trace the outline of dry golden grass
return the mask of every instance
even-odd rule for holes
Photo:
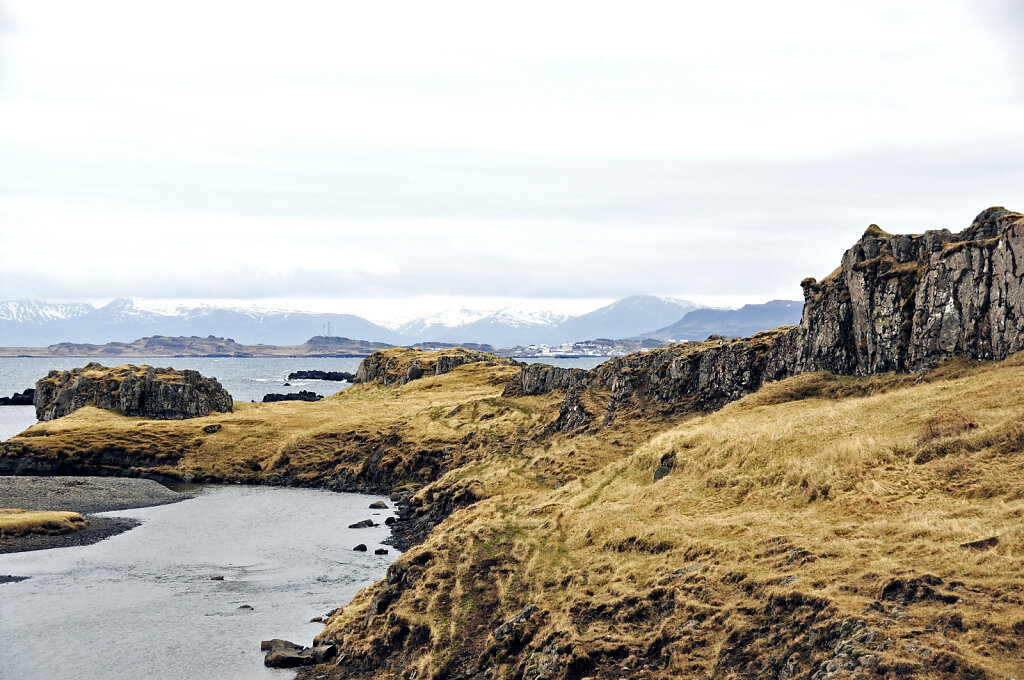
[[[29,511],[18,509],[0,509],[0,539],[7,539],[30,534],[40,534],[53,535],[70,533],[88,528],[89,522],[78,513],[63,511]]]
[[[830,663],[866,663],[864,677],[1009,678],[1024,668],[1024,473],[1024,360],[1017,356],[1000,363],[951,361],[923,375],[884,375],[854,379],[812,373],[773,384],[711,415],[668,415],[638,408],[570,433],[552,430],[562,394],[503,399],[502,389],[515,368],[475,363],[399,386],[360,385],[317,403],[238,404],[236,412],[187,421],[146,421],[88,409],[36,427],[2,446],[2,453],[69,461],[102,460],[102,451],[119,450],[134,467],[202,479],[269,481],[277,478],[322,485],[340,479],[405,486],[422,511],[464,489],[478,501],[457,510],[391,568],[387,579],[362,591],[330,621],[322,638],[339,641],[345,660],[373,661],[383,678],[416,669],[418,678],[456,677],[489,668],[492,677],[608,678],[745,677],[809,677]],[[499,625],[530,605],[538,608],[501,641],[491,635]],[[589,390],[581,396],[589,412],[601,415],[609,395]],[[976,548],[961,545],[992,537],[996,542]],[[217,433],[203,434],[204,425],[222,424]],[[333,673],[345,676],[345,661]]]
[[[323,637],[338,640],[349,654],[375,657],[374,645],[402,630],[409,642],[390,657],[418,668],[419,677],[458,676],[478,663],[493,668],[495,678],[522,673],[525,664],[556,658],[568,677],[775,677],[786,659],[777,653],[788,647],[800,678],[831,657],[808,640],[851,620],[848,643],[877,658],[892,677],[1011,677],[1024,667],[1020,638],[1024,625],[1024,425],[1024,371],[1015,360],[940,372],[929,381],[886,377],[848,379],[847,388],[866,397],[808,397],[803,387],[821,377],[803,376],[772,386],[714,414],[682,422],[638,445],[633,453],[555,489],[513,485],[452,516],[391,571],[403,576],[367,589],[331,621]],[[539,608],[524,627],[526,652],[488,636],[497,626],[531,603]],[[921,433],[954,412],[976,427],[951,428],[922,443]],[[991,550],[968,550],[960,544],[994,536],[999,540]],[[655,482],[653,472],[665,463],[672,472]],[[380,593],[395,600],[381,612]],[[796,401],[779,401],[785,392],[802,395]]]

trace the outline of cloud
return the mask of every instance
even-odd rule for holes
[[[9,2],[12,30],[4,35],[0,117],[0,279],[5,297],[360,297],[437,295],[613,298],[639,292],[712,295],[794,297],[803,276],[824,276],[869,222],[900,230],[962,226],[987,205],[1024,206],[1024,105],[1019,98],[1019,61],[1009,60],[992,12],[966,1],[842,4],[811,2],[715,4],[639,3],[520,4],[512,11],[478,3],[384,6],[301,2],[282,10],[247,4],[182,2],[166,7],[130,2],[48,4]],[[1013,3],[1000,10],[1020,18]]]

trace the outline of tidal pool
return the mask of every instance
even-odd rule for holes
[[[102,680],[149,678],[203,680],[270,678],[285,680],[295,673],[264,668],[259,641],[279,636],[308,646],[323,625],[308,621],[348,602],[358,589],[380,578],[399,553],[389,546],[387,555],[373,554],[388,535],[383,520],[394,512],[367,509],[379,497],[312,490],[264,487],[206,486],[192,489],[198,496],[175,504],[103,514],[139,519],[142,526],[89,546],[0,555],[0,575],[30,576],[29,580],[0,584],[0,677],[29,680],[59,677]],[[381,527],[349,530],[348,525],[370,517]],[[353,552],[359,542],[368,545],[368,552]]]

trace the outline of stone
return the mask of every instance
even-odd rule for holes
[[[128,365],[109,369],[96,362],[91,362],[84,367],[65,371],[52,371],[44,378],[37,381],[33,400],[38,420],[47,421],[62,417],[84,406],[91,405],[104,409],[118,411],[125,415],[162,419],[184,419],[205,416],[213,412],[231,412],[233,407],[232,397],[215,378],[204,377],[196,371]]]
[[[501,642],[512,636],[514,632],[521,628],[530,617],[537,611],[537,607],[531,604],[526,606],[510,619],[499,626],[492,632],[492,636],[497,641]]]
[[[221,575],[214,575],[210,577],[210,580],[217,581],[223,581],[225,576]]]
[[[211,434],[218,432],[222,428],[221,424],[217,423],[217,424],[208,425],[203,428],[204,433]]]
[[[353,551],[366,552],[368,547],[364,544],[357,544],[353,549]]]
[[[993,536],[988,538],[978,540],[960,544],[959,547],[971,550],[980,551],[990,550],[996,546],[999,541],[997,536]]]
[[[379,549],[375,549],[374,554],[377,555],[386,555],[389,553],[388,549],[382,548],[377,548]]]
[[[387,504],[382,501],[376,501],[368,505],[369,509],[388,509]]]
[[[301,650],[304,646],[282,639],[273,639],[261,641],[260,651],[268,651],[274,649],[286,649]]]
[[[396,523],[397,519],[394,517],[387,517],[384,522],[385,526],[390,526]]]
[[[303,666],[309,663],[308,657],[298,650],[283,648],[271,649],[266,655],[264,661],[264,666],[272,668],[293,668]]]
[[[366,519],[349,525],[348,526],[349,529],[354,529],[367,528],[374,527],[379,525],[375,523],[370,519]]]
[[[240,606],[237,608],[240,610],[252,610],[255,608],[250,605],[246,604],[244,604]]]

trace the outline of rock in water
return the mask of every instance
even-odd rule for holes
[[[59,418],[87,405],[120,412],[124,415],[173,420],[201,417],[214,412],[231,412],[233,407],[232,397],[215,378],[206,378],[196,371],[130,365],[108,368],[96,362],[91,362],[84,367],[67,371],[53,371],[36,383],[34,402],[37,419],[43,421]]]
[[[35,389],[29,388],[20,393],[16,392],[10,397],[0,397],[0,406],[12,406],[33,405]]]
[[[289,373],[288,380],[301,379],[313,379],[329,381],[352,382],[355,376],[351,373],[340,371],[302,370]]]
[[[288,393],[284,394],[278,393],[273,393],[265,395],[262,400],[263,403],[268,403],[284,401],[297,401],[314,402],[323,399],[323,396],[311,391],[302,390],[296,393]]]

